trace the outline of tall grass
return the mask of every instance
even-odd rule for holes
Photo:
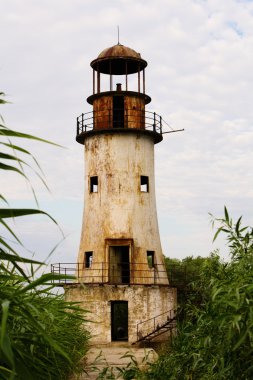
[[[20,380],[67,379],[70,373],[77,373],[82,370],[81,360],[87,351],[88,341],[88,334],[84,327],[85,313],[76,303],[65,302],[62,295],[56,295],[52,293],[51,279],[55,279],[56,275],[46,274],[34,278],[34,268],[43,265],[37,261],[21,257],[19,253],[19,248],[23,247],[22,240],[7,223],[8,218],[27,217],[33,214],[43,214],[51,218],[52,222],[56,223],[52,217],[38,208],[32,209],[19,209],[11,207],[2,192],[0,198],[1,203],[0,212],[0,271],[0,378],[8,380],[16,379]],[[40,166],[33,155],[20,144],[12,143],[13,139],[37,140],[45,143],[49,142],[34,136],[18,132],[7,128],[2,120],[0,127],[0,168],[2,175],[7,171],[11,171],[22,177],[30,184],[37,206],[38,202],[32,186],[24,168],[35,165],[34,172],[46,186]],[[0,92],[0,105],[5,103],[4,94]],[[26,271],[29,264],[30,270]]]
[[[64,302],[62,295],[52,295],[50,286],[40,287],[49,280],[49,276],[42,276],[34,281],[26,280],[13,269],[9,271],[2,263],[0,273],[1,327],[0,378],[7,379],[66,379],[71,372],[78,372],[80,360],[86,353],[88,335],[83,327],[84,319],[84,313],[76,304]]]
[[[144,378],[151,380],[249,380],[253,379],[253,262],[253,231],[252,227],[241,225],[241,217],[234,223],[225,207],[223,218],[213,220],[218,227],[214,237],[214,241],[220,233],[224,233],[230,253],[230,262],[223,262],[217,252],[213,253],[201,268],[199,275],[192,284],[192,293],[184,305],[185,310],[184,319],[178,326],[178,335],[174,338],[172,346],[168,348],[168,352],[161,356],[158,361],[147,369]],[[136,380],[140,378],[135,376]]]

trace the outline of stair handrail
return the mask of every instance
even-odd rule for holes
[[[165,323],[165,324],[170,321],[173,321],[176,317],[176,309],[173,308],[165,312],[143,321],[137,323],[137,341],[141,340],[139,339],[143,339],[146,337],[141,336],[142,334],[141,335],[140,325],[142,325],[153,320],[154,321],[153,325],[154,327],[152,332],[157,330],[158,329],[162,327],[158,325],[156,325],[156,320],[160,317],[164,315],[167,315],[167,320]],[[149,333],[148,335],[150,335]]]

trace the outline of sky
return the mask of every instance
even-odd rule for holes
[[[92,109],[85,99],[92,94],[92,70],[89,63],[104,49],[118,43],[117,28],[119,24],[120,43],[136,50],[149,63],[146,72],[146,93],[153,99],[146,109],[157,112],[175,129],[184,129],[184,131],[165,135],[163,141],[155,146],[155,166],[157,209],[163,253],[167,256],[180,259],[189,256],[206,256],[219,247],[223,258],[228,259],[224,238],[212,243],[214,232],[211,225],[209,212],[218,218],[223,216],[224,204],[235,221],[242,214],[244,225],[253,225],[253,177],[252,173],[253,151],[253,0],[88,0],[0,0],[0,91],[4,91],[10,104],[1,107],[0,113],[8,127],[55,142],[64,148],[37,142],[23,143],[37,158],[44,172],[50,193],[31,171],[27,171],[38,198],[40,208],[50,213],[58,221],[59,227],[44,216],[26,217],[15,221],[15,230],[22,239],[29,255],[33,254],[38,259],[44,260],[53,248],[58,245],[47,262],[76,262],[80,238],[84,203],[84,160],[83,147],[75,141],[76,117]],[[8,173],[0,178],[0,189],[13,207],[37,207],[29,185],[14,173]]]

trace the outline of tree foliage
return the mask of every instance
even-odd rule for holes
[[[195,286],[195,282],[200,280],[201,274],[209,264],[213,257],[195,257],[189,256],[181,260],[172,258],[165,257],[165,264],[169,280],[170,286],[177,288],[177,298],[178,306],[181,310],[180,314],[181,318],[184,315],[183,310],[186,303],[190,297],[197,304],[201,303],[203,294],[202,292],[197,290]]]
[[[66,379],[70,373],[81,371],[80,360],[87,350],[88,332],[83,328],[84,318],[84,311],[75,303],[65,302],[62,296],[52,294],[51,280],[55,279],[56,275],[46,274],[34,277],[34,273],[42,264],[37,261],[19,256],[19,249],[23,245],[21,240],[7,222],[10,218],[14,219],[35,214],[47,215],[55,223],[52,217],[38,208],[32,209],[22,209],[12,208],[2,192],[0,198],[1,205],[0,210],[0,310],[0,378],[8,380],[16,379],[23,380]],[[2,121],[0,125],[0,169],[2,173],[12,172],[30,182],[25,170],[26,167],[33,168],[34,172],[46,186],[40,166],[33,155],[20,144],[12,143],[13,139],[20,141],[20,139],[33,140],[50,143],[42,139],[7,128]],[[5,104],[4,94],[0,92],[0,104]],[[31,185],[32,191],[37,202],[36,196]]]

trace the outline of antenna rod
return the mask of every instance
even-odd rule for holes
[[[171,133],[183,131],[186,129],[177,129],[179,130],[174,130],[162,132],[162,134]]]
[[[120,44],[119,41],[119,26],[117,26],[118,36],[118,46]]]

